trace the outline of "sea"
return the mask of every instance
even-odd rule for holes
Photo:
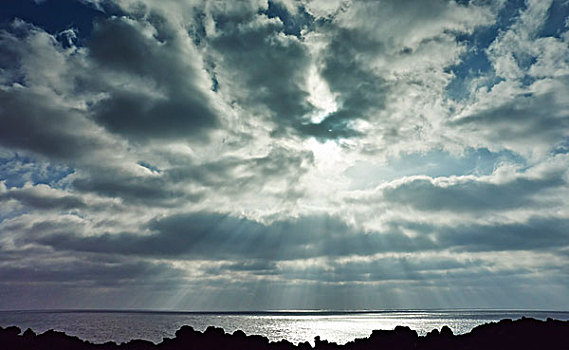
[[[39,334],[52,328],[94,343],[115,342],[119,344],[134,339],[143,339],[158,343],[164,338],[174,338],[175,331],[185,324],[203,332],[208,326],[222,327],[228,334],[240,329],[249,335],[262,335],[273,341],[285,339],[295,344],[308,341],[313,344],[316,336],[342,345],[357,338],[368,337],[373,330],[380,329],[390,330],[399,325],[409,327],[424,335],[434,329],[440,329],[445,325],[450,327],[455,334],[466,333],[479,325],[504,319],[518,319],[524,316],[543,320],[550,318],[561,320],[569,320],[569,312],[555,311],[487,310],[395,310],[373,311],[274,311],[252,312],[188,312],[125,310],[28,310],[24,311],[0,311],[0,327],[17,326],[23,330],[30,328]]]

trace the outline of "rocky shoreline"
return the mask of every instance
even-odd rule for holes
[[[467,334],[454,335],[451,329],[445,326],[440,330],[434,330],[423,336],[419,336],[417,332],[407,327],[397,327],[393,330],[376,330],[367,338],[357,339],[342,345],[315,338],[314,346],[307,342],[296,345],[284,340],[277,342],[270,342],[267,338],[257,335],[247,336],[243,331],[237,331],[232,334],[226,334],[222,328],[209,327],[202,333],[189,326],[183,326],[177,331],[174,338],[166,338],[158,345],[145,340],[134,340],[121,344],[110,342],[102,344],[94,344],[64,333],[50,330],[38,335],[29,329],[22,333],[21,329],[15,326],[4,328],[0,327],[0,349],[13,350],[155,350],[180,350],[225,349],[238,350],[242,349],[253,350],[308,350],[313,349],[324,350],[328,349],[359,350],[375,349],[382,350],[398,349],[431,350],[452,349],[456,350],[493,349],[569,349],[569,321],[561,321],[550,319],[543,321],[530,318],[522,318],[518,320],[503,320],[499,322],[480,325]]]

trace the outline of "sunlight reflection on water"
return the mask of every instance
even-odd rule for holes
[[[357,338],[368,337],[374,329],[394,329],[397,325],[407,326],[423,335],[435,328],[438,329],[447,324],[456,334],[469,332],[473,328],[478,325],[506,318],[517,319],[523,316],[544,319],[548,317],[569,321],[569,312],[503,311],[485,311],[403,311],[368,313],[296,313],[226,314],[142,312],[64,312],[30,311],[10,312],[0,311],[0,326],[16,325],[23,329],[30,328],[38,332],[54,329],[94,342],[101,343],[111,340],[120,343],[135,339],[145,339],[158,343],[165,337],[173,337],[176,330],[183,325],[189,325],[202,332],[209,326],[222,327],[229,334],[239,329],[248,334],[264,335],[272,341],[286,339],[294,343],[308,341],[313,343],[314,337],[319,336],[323,339],[342,344]]]

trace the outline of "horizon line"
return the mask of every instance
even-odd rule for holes
[[[187,314],[238,315],[246,315],[250,314],[261,315],[292,315],[296,314],[301,315],[323,315],[346,314],[363,314],[386,313],[425,312],[512,312],[540,312],[567,313],[569,310],[552,309],[518,308],[407,308],[365,309],[276,309],[254,310],[181,310],[161,309],[111,308],[42,308],[38,309],[0,309],[0,313],[21,312],[35,312],[39,313],[43,312],[60,313],[151,313],[174,314]]]

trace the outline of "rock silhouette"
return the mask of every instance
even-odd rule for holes
[[[524,318],[517,320],[503,320],[499,322],[486,324],[476,327],[468,334],[454,335],[449,327],[445,326],[440,330],[434,330],[423,336],[419,336],[417,332],[407,327],[398,326],[393,330],[376,330],[367,338],[362,338],[340,345],[316,337],[314,347],[307,342],[294,345],[288,341],[270,342],[267,338],[257,335],[247,335],[239,330],[227,335],[222,328],[210,327],[203,332],[196,331],[191,326],[182,326],[175,334],[175,338],[167,338],[158,344],[143,340],[133,340],[127,343],[119,344],[109,342],[102,344],[94,344],[52,329],[40,335],[29,329],[22,333],[18,327],[0,328],[0,349],[13,350],[88,350],[188,350],[225,349],[238,350],[242,349],[253,350],[325,350],[329,349],[356,350],[365,350],[369,349],[386,350],[394,349],[401,350],[437,350],[514,349],[518,350],[529,349],[569,349],[569,321],[561,321],[550,319],[543,321],[530,318]]]

